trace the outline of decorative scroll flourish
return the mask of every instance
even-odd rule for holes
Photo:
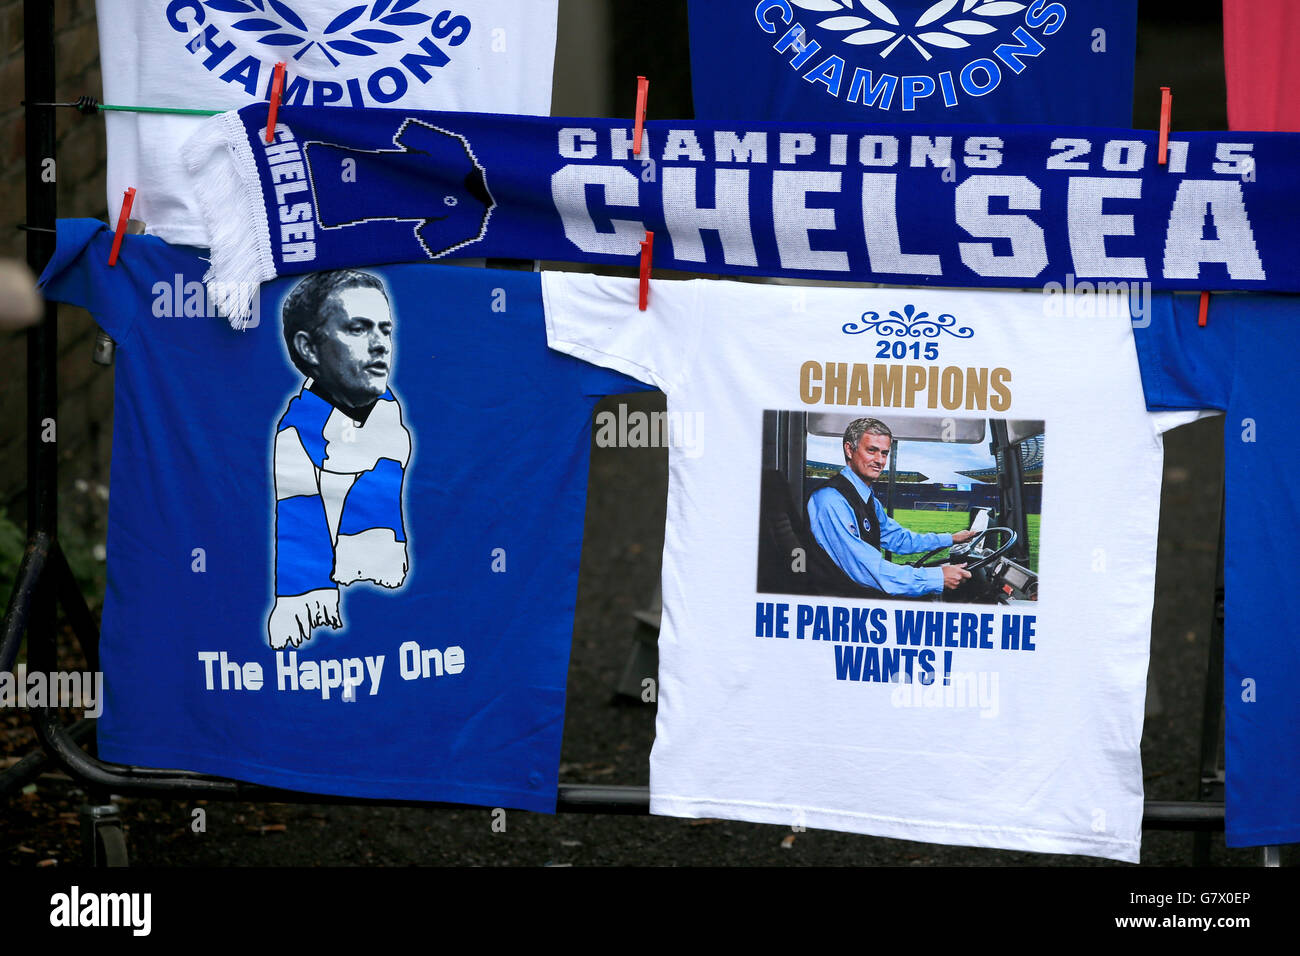
[[[975,332],[969,327],[957,327],[957,319],[951,314],[942,314],[931,318],[928,312],[918,311],[914,305],[908,304],[903,307],[903,311],[891,310],[888,318],[881,319],[878,312],[868,311],[861,316],[861,322],[848,322],[841,329],[847,334],[859,334],[869,331],[888,336],[934,339],[945,333],[961,339],[971,338]]]

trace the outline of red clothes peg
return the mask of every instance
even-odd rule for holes
[[[644,312],[647,308],[649,293],[649,284],[653,250],[654,232],[647,230],[645,234],[645,238],[641,243],[639,302],[639,309]]]
[[[132,187],[124,191],[124,198],[116,225],[114,237],[107,263],[111,267],[116,265],[120,249],[128,224],[136,190]]]
[[[1172,111],[1172,96],[1170,87],[1161,87],[1161,106],[1157,162],[1161,165],[1167,164],[1167,153]]]
[[[648,79],[644,76],[637,76],[638,84],[636,104],[634,119],[633,154],[639,156],[641,149],[648,91]]]
[[[1207,327],[1208,311],[1210,293],[1207,291],[1202,291],[1200,295],[1198,317],[1198,327]]]
[[[273,142],[274,132],[283,91],[286,68],[286,61],[276,62],[270,94],[267,125],[265,137],[265,141],[269,144]]]

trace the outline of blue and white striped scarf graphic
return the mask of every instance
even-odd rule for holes
[[[391,589],[402,587],[409,567],[402,513],[403,478],[411,454],[411,438],[402,421],[401,408],[391,391],[387,389],[361,424],[310,390],[310,380],[290,402],[276,429],[274,459],[276,502],[275,539],[275,605],[268,619],[268,642],[274,650],[298,645],[311,638],[313,627],[343,627],[338,588],[363,580]]]

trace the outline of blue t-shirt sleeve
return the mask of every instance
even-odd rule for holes
[[[600,397],[645,391],[656,391],[655,385],[641,381],[623,373],[610,369],[592,365],[584,362],[579,372],[580,386],[583,395]]]
[[[129,336],[140,304],[136,301],[141,289],[150,290],[157,281],[171,277],[157,275],[148,258],[133,255],[134,237],[125,236],[116,266],[107,266],[114,233],[104,223],[90,219],[66,219],[57,221],[56,249],[38,282],[46,299],[84,308],[92,314],[100,326],[119,344]]]
[[[1206,327],[1198,326],[1199,296],[1161,293],[1152,298],[1150,321],[1145,325],[1135,323],[1134,335],[1147,407],[1152,410],[1202,409],[1226,409],[1231,390],[1235,356],[1233,325],[1226,308],[1216,309],[1216,302],[1224,306],[1230,298],[1212,297]]]

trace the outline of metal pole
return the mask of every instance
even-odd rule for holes
[[[57,542],[57,307],[47,301],[43,320],[27,332],[27,522],[29,549],[34,541]],[[30,230],[26,233],[28,266],[38,275],[53,254],[56,212],[55,125],[54,111],[28,105],[25,109],[26,149],[26,204],[28,224],[52,231]],[[24,61],[25,101],[52,100],[54,93],[54,5],[48,0],[24,0]],[[28,668],[51,671],[55,663],[55,591],[47,568],[33,581],[28,619]]]
[[[1198,799],[1225,801],[1225,778],[1219,755],[1225,732],[1224,713],[1225,700],[1224,675],[1224,558],[1226,489],[1221,488],[1221,500],[1214,602],[1210,631],[1201,727]],[[1207,835],[1197,834],[1193,843],[1193,866],[1210,866],[1211,846]]]

